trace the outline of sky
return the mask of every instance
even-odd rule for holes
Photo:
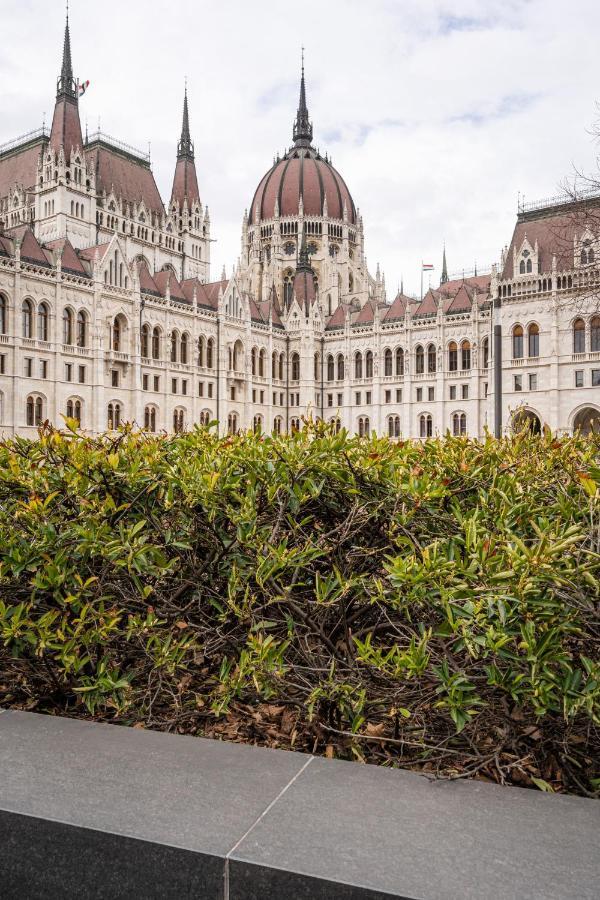
[[[489,268],[512,235],[519,194],[528,201],[553,196],[574,170],[595,171],[598,146],[590,133],[599,116],[600,82],[597,47],[600,30],[600,4],[595,0],[348,0],[302,0],[302,4],[265,0],[104,0],[70,0],[70,22],[74,73],[91,84],[80,104],[81,122],[146,151],[150,142],[153,170],[164,200],[169,199],[181,121],[184,81],[187,76],[191,125],[202,202],[209,205],[213,239],[211,277],[217,280],[224,264],[229,275],[240,251],[241,221],[257,185],[277,154],[289,148],[298,95],[301,47],[304,43],[308,103],[317,147],[330,154],[363,216],[369,270],[381,264],[390,301],[403,277],[406,293],[419,293],[421,261],[436,265],[430,283],[438,284],[445,241],[450,275]],[[61,58],[65,7],[61,0],[2,0],[3,39],[0,45],[0,144],[51,120]]]

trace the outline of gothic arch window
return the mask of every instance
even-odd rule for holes
[[[419,436],[422,438],[427,438],[432,437],[433,433],[433,420],[431,414],[421,414],[419,418]]]
[[[293,295],[293,273],[289,270],[284,274],[283,285],[283,297],[285,306],[288,308],[291,303]]]
[[[290,420],[290,428],[292,435],[300,430],[300,419],[296,417],[295,417]]]
[[[590,350],[593,352],[600,352],[600,316],[594,316],[590,323],[590,336],[591,340],[590,345]]]
[[[38,395],[31,395],[27,397],[26,404],[26,424],[29,426],[38,426],[42,424],[44,420],[44,405],[43,398]]]
[[[354,290],[354,279],[352,273],[349,273],[348,280],[348,290],[351,294]]]
[[[180,343],[180,362],[184,364],[188,364],[188,356],[189,336],[185,331],[181,336]]]
[[[214,365],[214,342],[213,338],[209,338],[207,342],[206,366],[208,369],[212,369]]]
[[[237,413],[233,412],[234,413],[229,413],[228,418],[228,434],[236,434],[238,430],[238,418]]]
[[[82,348],[87,346],[88,319],[87,314],[84,310],[79,310],[77,317],[77,346]]]
[[[531,323],[528,328],[528,357],[539,357],[540,346],[539,339],[539,326],[535,323]]]
[[[178,355],[179,333],[175,328],[171,333],[171,345],[170,362],[176,362]]]
[[[66,414],[67,418],[75,420],[79,428],[81,426],[82,410],[82,405],[80,400],[75,398],[71,398],[67,400],[66,409]]]
[[[272,356],[271,375],[273,381],[277,379],[277,364],[278,356],[277,352],[273,351]]]
[[[470,370],[471,366],[471,346],[469,340],[464,340],[461,344],[461,368],[463,371]]]
[[[205,363],[205,339],[203,335],[198,338],[198,366],[203,368]]]
[[[260,434],[262,431],[262,417],[260,414],[256,414],[253,418],[253,430],[256,434]]]
[[[332,314],[332,301],[331,294],[327,294],[327,313],[330,317]]]
[[[384,375],[390,377],[393,373],[393,360],[392,353],[391,349],[387,348],[384,352]]]
[[[513,359],[521,359],[524,355],[524,332],[523,328],[519,323],[513,327],[512,338],[512,355]]]
[[[282,418],[278,416],[274,418],[274,421],[273,430],[276,435],[280,435],[282,432]]]
[[[577,354],[585,352],[585,346],[586,342],[585,335],[585,323],[583,319],[577,318],[573,324],[573,352]]]
[[[365,416],[361,416],[358,420],[358,433],[360,437],[368,437],[370,434],[370,424],[369,417]]]
[[[2,294],[0,294],[0,334],[6,334],[8,325],[8,307],[7,298]]]
[[[266,350],[262,347],[259,352],[258,365],[258,371],[259,377],[265,377],[266,363]]]
[[[280,381],[283,381],[284,377],[285,360],[285,356],[283,352],[281,352],[279,358],[279,367],[278,376]]]
[[[39,304],[37,315],[37,334],[38,340],[46,342],[49,340],[49,310],[48,305],[44,302]]]
[[[67,307],[63,311],[63,343],[66,345],[72,345],[73,341],[73,311]]]
[[[361,351],[356,351],[354,359],[354,375],[357,380],[363,377],[363,359]]]
[[[125,318],[120,314],[114,318],[111,332],[112,342],[111,346],[114,351],[120,352],[123,351],[125,331]]]
[[[144,412],[144,427],[146,431],[152,432],[156,432],[156,406],[146,406]]]
[[[335,434],[339,433],[341,429],[341,423],[339,418],[338,417],[334,417],[329,420],[329,422],[332,427]]]
[[[448,371],[458,371],[458,350],[456,342],[451,341],[448,346]]]
[[[404,352],[402,347],[398,347],[395,352],[395,362],[396,376],[404,376]]]
[[[291,359],[291,380],[294,382],[298,382],[300,379],[300,357],[298,353],[293,353]]]
[[[395,438],[400,437],[400,417],[396,415],[397,416],[388,416],[388,436],[391,438]]]
[[[482,367],[486,370],[489,366],[489,341],[488,337],[485,337],[482,342]]]
[[[159,327],[155,326],[152,332],[152,358],[156,360],[160,358],[160,341],[161,333]]]
[[[337,361],[337,381],[344,381],[344,358],[343,354],[338,354]]]
[[[417,345],[415,349],[416,374],[424,374],[424,350],[421,345]]]
[[[233,370],[236,372],[243,370],[243,346],[240,340],[237,340],[233,346],[232,361]]]
[[[437,371],[436,370],[437,357],[435,345],[432,343],[430,343],[427,348],[427,369],[429,373],[433,373]]]
[[[211,419],[211,414],[210,410],[204,409],[206,410],[201,411],[199,420],[201,426],[209,426]]]
[[[117,402],[112,402],[108,404],[107,413],[107,427],[109,431],[118,429],[121,423],[121,405]]]
[[[319,373],[320,365],[320,355],[317,351],[314,355],[313,377],[316,384],[320,378],[320,371]]]
[[[455,412],[452,417],[452,432],[454,436],[462,435],[466,435],[466,414]]]
[[[148,324],[144,324],[142,327],[141,336],[141,356],[146,359],[149,358],[150,329]]]
[[[329,354],[327,358],[327,382],[333,382],[335,375],[335,370],[334,358],[332,354]]]
[[[365,355],[365,378],[373,378],[373,354],[371,350],[368,350]]]
[[[251,373],[254,377],[257,373],[257,348],[252,346],[251,353]]]
[[[25,338],[31,338],[33,329],[33,307],[32,303],[28,298],[22,301],[22,336]]]
[[[173,431],[178,434],[183,432],[185,429],[185,411],[180,408],[176,408],[173,412]]]

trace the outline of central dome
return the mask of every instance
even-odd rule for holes
[[[300,215],[300,205],[304,216],[325,216],[332,219],[343,219],[345,206],[349,223],[356,224],[356,208],[345,182],[327,158],[323,158],[312,146],[313,131],[306,105],[304,71],[302,67],[299,106],[293,130],[294,145],[283,158],[276,162],[260,181],[251,205],[249,219],[250,224],[274,218],[276,213],[283,217]]]

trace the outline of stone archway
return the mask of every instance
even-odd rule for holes
[[[542,425],[539,415],[532,410],[524,408],[517,411],[512,418],[512,429],[515,434],[527,428],[534,434],[540,434],[542,430]]]
[[[573,432],[582,434],[587,436],[591,434],[600,433],[600,412],[597,408],[590,406],[585,406],[579,410],[573,419]]]

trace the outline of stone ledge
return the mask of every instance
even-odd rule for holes
[[[594,801],[466,781],[432,782],[416,774],[272,750],[7,710],[0,717],[0,892],[3,898],[190,897],[223,900],[381,900],[392,897],[408,900],[454,900],[461,898],[556,900],[596,898],[600,871],[600,805]]]

